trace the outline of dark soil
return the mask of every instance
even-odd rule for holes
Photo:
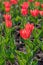
[[[38,61],[38,65],[43,65],[43,61]]]

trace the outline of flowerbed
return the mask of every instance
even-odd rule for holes
[[[43,64],[43,1],[39,0],[40,1],[36,0],[2,0],[4,1],[0,1],[0,65],[38,65],[38,61],[42,61]]]

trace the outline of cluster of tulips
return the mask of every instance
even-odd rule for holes
[[[20,30],[20,35],[23,39],[27,40],[26,39],[30,38],[30,36],[32,32],[34,29],[34,24],[27,23],[25,26],[25,28]]]
[[[30,15],[34,16],[32,17],[37,17],[39,15],[43,16],[43,8],[43,4],[41,4],[41,3],[36,1],[35,3],[34,0],[29,0],[25,2],[22,3],[24,4],[21,4],[21,15],[25,16],[29,14],[28,13],[29,11]],[[25,29],[20,30],[20,36],[24,39],[26,39],[30,37],[32,30],[33,32],[34,26],[33,24],[26,24]],[[6,1],[3,3],[5,8],[5,12],[7,13],[10,12],[10,9],[12,5],[14,5],[18,4],[19,1],[17,0],[12,0],[8,1],[10,2]],[[3,17],[4,15],[5,23],[7,28],[11,28],[12,26],[11,15],[9,14],[4,14]],[[34,2],[34,6],[37,7],[39,7],[39,5],[42,9],[42,10],[34,9],[33,11],[32,9],[28,11],[29,7],[30,7],[30,1],[31,3]]]
[[[8,12],[9,12],[11,7],[14,3],[15,6],[18,2],[18,0],[10,0],[10,2],[6,1],[3,3],[5,7],[5,11]]]
[[[30,6],[29,7],[29,2],[23,2],[22,6],[20,7],[22,7],[21,11],[22,15],[26,16],[28,13],[28,9]],[[42,10],[34,9],[35,10],[30,10],[29,13],[34,17],[38,16],[39,15],[43,16],[43,10]],[[43,4],[40,4],[40,2],[35,2],[34,6],[35,4],[35,8],[36,7],[42,6],[40,7],[43,9]],[[29,1],[32,2],[34,1]]]
[[[12,4],[16,5],[18,2],[18,0],[10,0],[10,2],[6,1],[3,3],[5,8],[5,12],[7,13],[10,12],[11,5],[14,5]],[[9,14],[4,14],[3,16],[5,20],[5,23],[7,28],[11,28],[12,26],[11,15]]]
[[[11,28],[9,27],[13,27],[12,26],[11,16],[8,14],[4,14],[3,16],[5,20],[6,27]],[[9,12],[10,10],[10,6],[11,6],[9,2],[7,1],[8,2],[4,2],[5,10],[5,12]]]

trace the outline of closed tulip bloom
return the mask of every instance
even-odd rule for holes
[[[31,33],[34,29],[34,24],[27,23],[25,26],[26,31],[27,30],[30,30]]]
[[[20,36],[25,40],[29,38],[30,38],[31,33],[30,32],[30,31],[25,29],[21,29],[20,32]]]
[[[11,5],[10,2],[6,1],[3,3],[6,8],[10,8]]]
[[[15,4],[14,5],[18,4],[18,0],[10,0],[11,4]]]
[[[12,22],[7,20],[5,23],[7,28],[11,28],[12,26]]]
[[[10,8],[5,8],[5,12],[9,12],[10,10]]]
[[[6,1],[5,3],[4,1],[5,11],[8,12],[10,11],[10,6],[11,6],[10,2]]]
[[[41,8],[43,8],[43,4],[41,4]]]
[[[40,2],[35,2],[35,6],[37,7],[40,6]]]
[[[7,14],[4,14],[3,16],[5,20],[11,20],[11,15]]]
[[[28,2],[23,2],[22,7],[23,9],[27,9],[29,6]]]
[[[33,2],[35,0],[28,0],[29,2]]]
[[[43,11],[39,11],[39,13],[42,17],[43,15]]]
[[[21,12],[21,13],[24,17],[25,16],[28,14],[28,10],[27,9],[23,9],[22,7]]]
[[[33,17],[37,17],[39,13],[39,10],[35,9],[36,10],[30,10],[30,12]]]

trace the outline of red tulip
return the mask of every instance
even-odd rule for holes
[[[42,17],[43,15],[43,11],[39,11],[39,13]]]
[[[3,16],[5,20],[11,20],[11,15],[7,14],[4,14]]]
[[[28,29],[28,31],[25,29],[21,29],[20,32],[20,36],[24,39],[26,40],[27,39],[30,37],[30,31]]]
[[[34,24],[27,23],[25,26],[26,31],[27,30],[30,30],[31,33],[34,29]]]
[[[7,28],[11,28],[12,26],[12,22],[10,21],[6,21],[5,23]]]
[[[41,4],[42,9],[43,8],[43,4]]]
[[[18,0],[10,0],[11,4],[17,4],[18,2]]]
[[[33,2],[35,0],[28,0],[29,2]]]
[[[5,8],[10,8],[11,5],[10,2],[7,1],[5,2],[4,3]]]
[[[35,6],[38,7],[36,6],[40,6],[40,2],[35,2]]]
[[[36,9],[34,10],[30,10],[31,15],[34,17],[38,16],[39,12],[40,11]]]
[[[27,9],[29,6],[28,2],[23,2],[22,7],[23,9]]]
[[[5,8],[5,11],[8,12],[10,11],[10,8]]]
[[[23,9],[22,7],[21,12],[21,13],[24,17],[25,16],[28,14],[28,10],[27,9]]]
[[[6,1],[5,3],[4,1],[5,11],[8,12],[10,11],[10,6],[11,6],[10,2]]]

